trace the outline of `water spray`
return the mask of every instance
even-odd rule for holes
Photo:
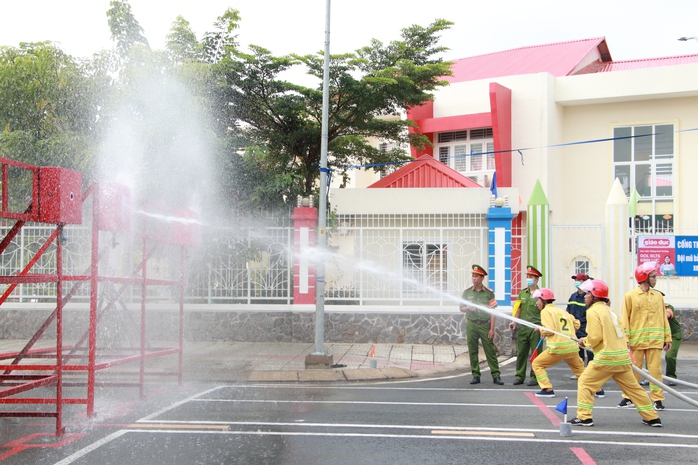
[[[476,308],[496,317],[507,319],[521,325],[555,334],[579,343],[579,339],[521,319],[505,313],[452,295],[422,283],[412,278],[407,278],[392,271],[388,270],[373,262],[363,260],[353,264],[354,268],[373,274],[379,274],[384,278],[388,278],[396,282],[407,283],[441,297],[445,300],[449,300],[460,306],[467,306]],[[680,393],[655,379],[646,371],[631,364],[633,370],[642,377],[659,386],[674,396],[698,408],[698,402]],[[341,262],[347,262],[346,257],[335,252],[325,252],[325,256],[336,259]],[[698,385],[676,379],[666,378],[686,386],[698,388]],[[308,258],[313,261],[318,259],[318,252],[313,250],[307,253]],[[593,353],[592,349],[585,347],[584,349]]]

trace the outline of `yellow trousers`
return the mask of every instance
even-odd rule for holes
[[[634,375],[630,365],[626,365],[611,367],[596,364],[596,360],[592,360],[578,379],[577,417],[583,420],[592,418],[592,412],[594,404],[594,395],[611,377],[623,392],[635,405],[642,418],[649,421],[658,418],[652,402],[645,391],[641,387]]]
[[[631,349],[631,353],[634,365],[639,368],[643,368],[643,362],[646,361],[647,370],[651,376],[662,382],[662,349]],[[650,397],[653,402],[664,401],[665,399],[662,388],[652,383],[650,385]],[[638,384],[640,380],[640,375],[634,372],[633,373]],[[626,398],[629,398],[625,391],[621,394]]]
[[[563,360],[568,364],[575,376],[580,377],[584,370],[584,364],[577,351],[566,354],[552,354],[547,350],[536,357],[532,363],[532,368],[536,376],[536,379],[541,389],[552,389],[553,387],[548,377],[546,368],[553,366]]]

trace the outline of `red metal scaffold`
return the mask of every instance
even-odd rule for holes
[[[114,184],[93,184],[82,194],[82,181],[80,172],[54,167],[37,167],[0,157],[2,181],[0,218],[17,220],[0,243],[0,255],[4,252],[27,222],[55,224],[56,228],[22,269],[0,277],[0,284],[8,286],[0,298],[0,306],[6,301],[20,283],[56,283],[56,307],[21,350],[0,354],[0,404],[55,406],[55,410],[0,410],[0,417],[55,417],[57,435],[64,434],[63,406],[69,404],[85,404],[88,417],[95,414],[96,371],[139,362],[139,371],[121,371],[114,375],[136,377],[138,381],[98,383],[102,385],[139,387],[141,398],[144,394],[146,375],[177,376],[178,382],[182,383],[184,287],[184,266],[186,249],[197,241],[195,214],[187,210],[164,214],[145,205],[139,208],[139,232],[130,232],[133,211],[130,207],[130,194],[127,188]],[[150,348],[146,336],[148,286],[162,286],[178,289],[179,312],[178,316],[177,347]],[[140,286],[140,339],[137,347],[105,347],[98,344],[98,327],[101,321],[115,309],[125,291],[134,286]],[[140,260],[129,276],[100,276],[100,263],[108,254],[108,246],[100,251],[100,231],[122,231],[141,242]],[[65,224],[82,224],[83,203],[91,198],[93,205],[88,215],[92,218],[90,264],[83,275],[63,273],[63,237]],[[88,329],[72,345],[64,344],[64,308],[86,282],[90,284]],[[148,277],[148,263],[162,246],[179,248],[179,279],[157,279]],[[23,212],[11,211],[11,187],[18,171],[31,180],[31,200]],[[146,370],[146,359],[178,354],[177,371],[160,371],[156,373]],[[32,268],[53,245],[55,249],[55,273],[31,273]],[[55,348],[33,348],[53,322],[55,325]],[[36,389],[55,387],[55,395],[48,397],[17,396]],[[64,397],[65,387],[86,387],[82,396]],[[111,295],[100,299],[100,284],[110,287]],[[64,294],[63,285],[72,287]]]

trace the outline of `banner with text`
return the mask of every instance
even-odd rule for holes
[[[698,236],[675,236],[676,240],[676,268],[678,276],[698,276]]]
[[[638,255],[638,265],[647,262],[654,262],[658,265],[657,274],[661,276],[675,276],[680,275],[676,265],[676,259],[675,236],[638,236],[638,245],[637,249]]]

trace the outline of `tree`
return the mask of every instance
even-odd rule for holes
[[[143,30],[136,19],[131,10],[131,7],[127,0],[110,0],[110,9],[107,11],[108,23],[111,33],[111,37],[116,43],[117,50],[121,56],[126,56],[130,51],[132,46],[138,43],[149,47],[148,42],[143,35]]]
[[[100,123],[99,114],[104,102],[104,86],[108,85],[107,71],[97,65],[97,61],[77,61],[49,42],[36,43],[23,43],[18,47],[0,47],[0,127],[2,134],[0,145],[3,155],[32,164],[58,166],[87,171],[96,152],[96,137]]]
[[[204,36],[203,41],[204,55],[207,62],[212,63],[216,63],[220,61],[226,53],[237,48],[236,36],[232,32],[239,28],[240,15],[238,11],[234,9],[228,8],[222,16],[218,17],[214,23],[215,31],[207,32]]]
[[[190,23],[181,16],[177,17],[166,37],[167,41],[166,46],[171,58],[175,62],[196,61],[203,58],[203,46],[198,41],[195,34],[190,27]]]
[[[450,64],[437,56],[447,48],[438,46],[439,34],[453,23],[444,20],[437,20],[426,28],[415,25],[402,30],[402,39],[385,45],[377,40],[353,53],[331,56],[328,166],[335,169],[358,164],[377,164],[410,159],[403,149],[383,151],[369,143],[368,137],[421,147],[429,142],[424,137],[407,129],[415,126],[413,121],[398,118],[407,107],[421,104],[432,99],[431,91],[447,84],[442,77],[450,74]],[[267,165],[275,165],[303,180],[302,184],[293,186],[293,191],[284,193],[292,202],[296,194],[308,195],[314,191],[319,173],[322,109],[322,82],[314,89],[290,83],[281,78],[281,74],[296,66],[304,66],[309,74],[323,80],[323,54],[301,56],[295,55],[278,57],[260,46],[251,46],[249,54],[229,45],[214,68],[219,81],[218,93],[213,100],[224,123],[220,126],[235,136],[243,143],[263,147]],[[268,191],[268,185],[259,188]]]

